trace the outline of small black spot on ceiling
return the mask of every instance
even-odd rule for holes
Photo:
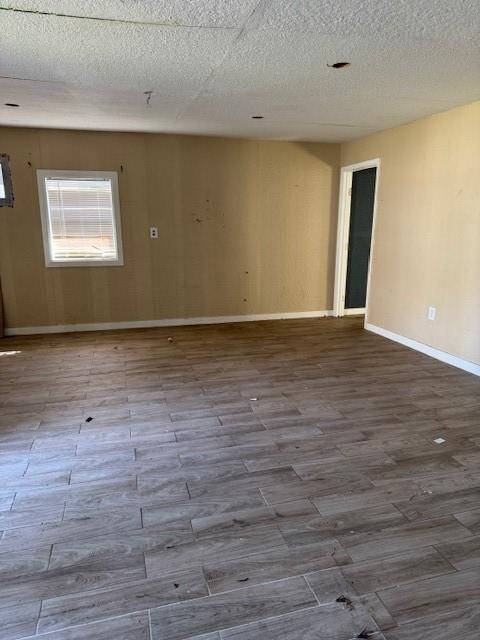
[[[338,62],[331,64],[327,64],[328,67],[336,69],[340,69],[351,66],[351,63],[349,62]]]

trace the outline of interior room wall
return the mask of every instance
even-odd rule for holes
[[[332,309],[340,145],[261,141],[205,137],[13,128],[0,128],[0,152],[10,154],[15,198],[14,209],[0,209],[0,268],[7,328],[157,320],[161,319],[303,312]],[[125,266],[119,267],[45,267],[36,179],[36,169],[118,170]],[[149,240],[149,226],[159,227],[159,240]]]
[[[480,363],[480,101],[472,104],[373,135],[342,145],[342,166],[380,157],[381,163],[368,315],[368,323],[425,344],[473,363]],[[436,307],[436,320],[427,320],[428,306]]]

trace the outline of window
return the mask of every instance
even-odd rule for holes
[[[13,196],[12,183],[9,162],[9,156],[5,154],[0,154],[0,207],[13,207]]]
[[[58,171],[38,170],[37,174],[46,265],[50,267],[55,266],[116,266],[123,265],[117,176],[116,172]]]
[[[5,188],[3,176],[3,169],[1,163],[0,166],[0,200],[6,199],[5,198],[6,193],[5,192]]]

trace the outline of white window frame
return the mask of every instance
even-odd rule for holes
[[[97,171],[46,170],[37,170],[37,178],[45,260],[46,267],[91,267],[124,266],[121,226],[120,209],[117,172]],[[50,241],[50,225],[45,181],[47,178],[74,179],[100,179],[110,181],[114,216],[114,230],[117,253],[117,260],[104,260],[93,258],[86,258],[74,260],[53,260]]]

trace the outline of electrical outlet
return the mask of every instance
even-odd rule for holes
[[[432,321],[436,319],[436,307],[430,306],[429,306],[427,315],[428,319]]]
[[[150,227],[150,238],[153,239],[158,239],[159,236],[157,227]]]

